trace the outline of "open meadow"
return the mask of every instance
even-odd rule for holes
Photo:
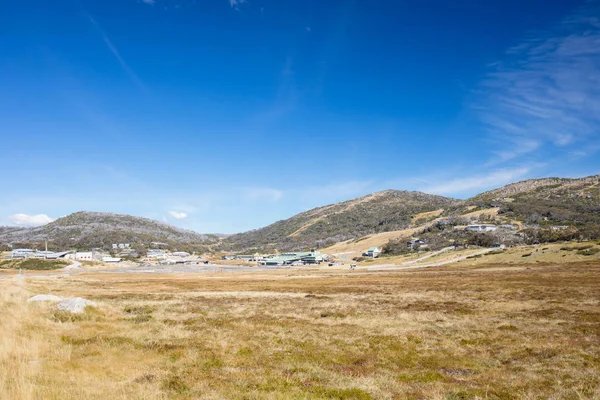
[[[482,264],[475,263],[406,271],[382,272],[307,269],[290,271],[159,275],[147,274],[88,273],[72,275],[46,273],[22,278],[0,274],[0,399],[111,399],[571,399],[600,399],[600,261],[561,263]],[[28,304],[26,299],[35,294],[83,297],[98,302],[98,309],[88,308],[84,315],[75,316],[55,311],[51,304]]]

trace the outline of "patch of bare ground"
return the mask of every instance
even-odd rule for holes
[[[600,399],[600,262],[583,262],[566,264],[542,264],[455,266],[393,272],[291,272],[158,276],[111,274],[89,274],[65,277],[32,277],[18,284],[16,277],[0,280],[0,399],[9,399],[298,399],[405,399]],[[49,306],[25,304],[26,297],[35,293],[80,296],[97,302],[100,307],[72,320],[58,317]]]

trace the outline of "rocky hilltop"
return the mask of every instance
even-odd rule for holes
[[[565,178],[548,178],[527,180],[507,185],[501,188],[485,192],[467,201],[477,206],[484,207],[489,204],[499,207],[500,214],[530,224],[536,224],[542,226],[574,226],[586,230],[600,228],[600,175],[596,175],[577,179]]]

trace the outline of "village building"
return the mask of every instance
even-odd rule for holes
[[[494,225],[486,224],[476,224],[472,225],[468,225],[465,230],[476,232],[489,232],[494,231],[498,229],[498,226]]]
[[[375,247],[370,247],[372,248],[369,248],[365,254],[366,254],[366,256],[373,258],[377,258],[381,254],[381,250],[379,248]]]

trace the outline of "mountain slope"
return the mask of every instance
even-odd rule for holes
[[[55,247],[74,248],[89,248],[93,247],[108,248],[114,243],[128,243],[135,245],[150,246],[152,242],[162,242],[170,245],[193,244],[208,244],[217,243],[219,238],[213,235],[205,235],[182,229],[150,219],[119,214],[91,212],[78,212],[61,218],[44,226],[33,228],[6,228],[0,229],[0,243],[31,242],[41,242],[48,240]]]
[[[411,218],[418,214],[438,210],[458,204],[458,200],[417,192],[389,190],[372,194],[355,199],[310,210],[260,229],[230,236],[225,240],[233,249],[276,248],[282,250],[319,247],[345,240],[361,237],[368,234],[398,230],[408,227],[411,223]]]

